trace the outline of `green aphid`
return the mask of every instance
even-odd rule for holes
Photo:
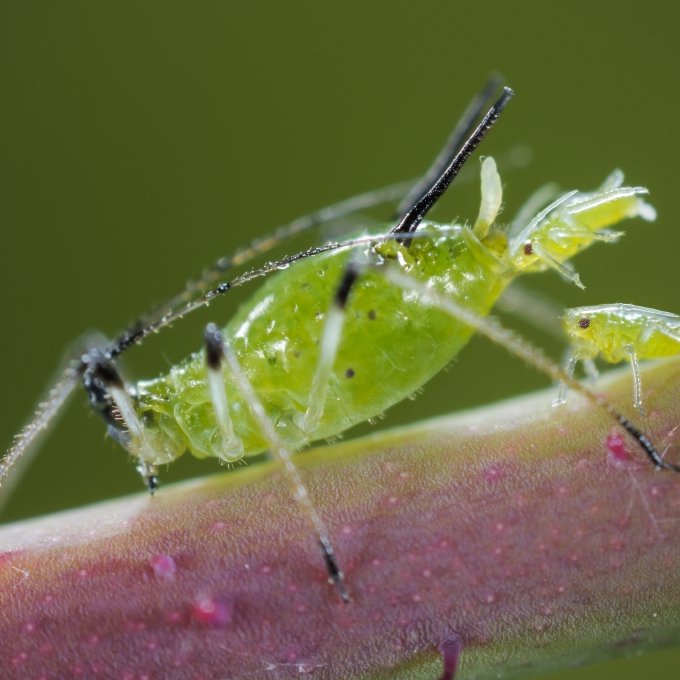
[[[680,354],[680,316],[671,313],[630,304],[619,303],[606,305],[577,307],[567,310],[563,318],[563,327],[570,344],[571,351],[565,370],[569,376],[573,375],[578,360],[584,362],[587,372],[594,377],[598,374],[594,361],[598,356],[608,363],[630,362],[633,374],[633,403],[638,412],[643,413],[639,360],[663,358]],[[563,385],[557,404],[564,402],[567,388]]]

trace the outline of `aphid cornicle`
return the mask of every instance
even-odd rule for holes
[[[622,186],[623,175],[615,173],[594,193],[568,192],[529,220],[520,220],[506,230],[496,225],[503,192],[494,160],[486,157],[481,168],[482,201],[475,225],[443,225],[422,221],[502,112],[513,93],[507,87],[483,116],[496,86],[492,81],[466,112],[440,157],[405,199],[397,222],[341,242],[328,244],[262,267],[194,296],[176,298],[140,326],[129,330],[108,346],[92,348],[69,365],[0,465],[0,481],[56,414],[80,380],[84,384],[92,406],[105,418],[110,432],[136,458],[150,491],[156,487],[156,466],[170,462],[187,451],[199,457],[214,457],[230,463],[269,450],[279,461],[319,540],[330,577],[346,602],[349,598],[329,537],[290,458],[290,453],[313,441],[332,436],[376,415],[414,392],[451,361],[477,329],[557,379],[561,379],[606,410],[634,437],[657,466],[674,469],[627,418],[486,317],[502,292],[519,274],[553,268],[572,282],[580,283],[567,261],[596,241],[614,241],[620,234],[607,229],[626,217],[654,218],[653,209],[644,202],[645,188]],[[277,270],[222,330],[209,324],[203,348],[158,378],[125,385],[116,366],[119,356],[143,338],[233,287]],[[202,284],[222,274],[227,265],[221,260]],[[267,245],[252,250],[264,253]]]

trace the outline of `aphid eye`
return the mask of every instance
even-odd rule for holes
[[[530,256],[533,255],[533,247],[531,242],[529,242],[523,245],[523,251],[526,256]]]
[[[589,328],[590,324],[590,319],[586,317],[582,317],[579,321],[579,327],[583,329]]]

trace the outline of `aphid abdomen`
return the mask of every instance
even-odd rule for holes
[[[638,345],[639,359],[651,359],[675,356],[680,355],[680,328],[670,329],[664,329],[652,327],[650,331],[641,335]]]
[[[505,284],[498,261],[466,227],[448,228],[434,237],[418,237],[408,246],[391,241],[358,249],[336,251],[303,260],[271,277],[239,311],[224,329],[224,335],[285,444],[294,449],[316,439],[334,436],[356,424],[375,417],[422,386],[460,351],[472,334],[472,330],[431,305],[424,305],[417,295],[388,284],[380,273],[369,268],[354,285],[347,308],[347,314],[321,417],[311,433],[304,430],[304,418],[319,357],[319,345],[325,318],[349,257],[364,256],[376,263],[382,257],[400,265],[404,272],[450,296],[482,315],[487,315]],[[164,429],[180,428],[193,455],[222,457],[219,434],[206,380],[203,353],[199,352],[172,369],[169,375],[140,385],[140,409],[154,408],[150,396],[164,389],[168,395],[175,424],[168,427],[162,418],[157,422]],[[267,448],[259,428],[225,368],[225,385],[234,432],[243,444],[244,456],[256,455]]]

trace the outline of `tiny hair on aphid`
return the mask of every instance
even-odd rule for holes
[[[277,461],[319,547],[330,580],[343,603],[351,602],[351,584],[347,584],[325,519],[319,514],[294,462],[294,453],[315,441],[336,437],[356,424],[374,419],[391,406],[413,394],[451,361],[478,331],[551,378],[580,393],[626,431],[656,467],[678,472],[680,467],[664,460],[642,429],[602,397],[489,316],[500,295],[521,275],[553,270],[568,283],[583,286],[570,260],[595,243],[615,243],[622,234],[611,228],[627,218],[655,219],[644,188],[624,185],[622,173],[615,171],[595,191],[569,191],[540,202],[507,226],[498,219],[502,204],[502,184],[494,158],[486,156],[481,163],[481,203],[477,219],[464,224],[441,224],[425,218],[502,115],[515,93],[492,78],[469,106],[436,159],[419,181],[391,186],[343,201],[285,226],[229,256],[221,258],[197,280],[109,342],[89,347],[69,361],[26,427],[18,435],[0,464],[0,484],[16,462],[31,451],[80,382],[92,407],[104,420],[109,434],[131,454],[149,492],[158,488],[158,468],[187,452],[231,465],[267,452]],[[127,384],[119,367],[121,357],[135,345],[216,298],[261,278],[262,284],[225,324],[208,323],[201,347],[158,377]],[[326,222],[386,202],[399,201],[394,219],[228,277],[230,269],[245,266],[286,239]]]

